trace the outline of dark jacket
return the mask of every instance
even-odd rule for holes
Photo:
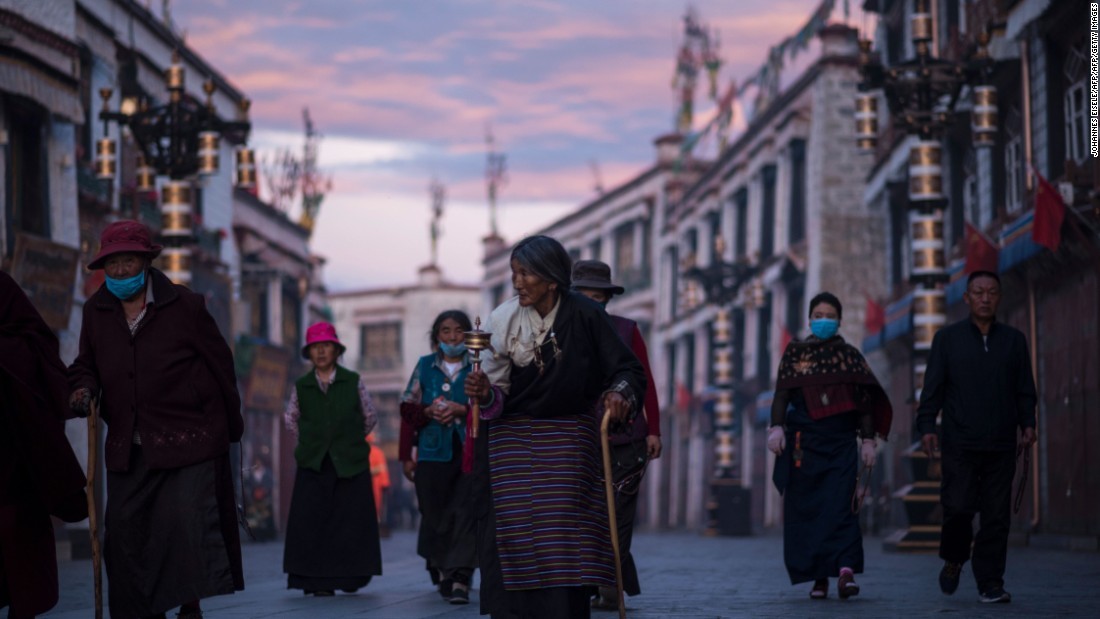
[[[0,609],[10,606],[10,616],[28,617],[44,613],[56,604],[59,594],[52,514],[71,523],[87,518],[84,473],[66,437],[64,420],[69,414],[65,368],[60,359],[58,340],[17,283],[4,272],[0,272],[0,567],[0,589]]]
[[[127,471],[134,430],[140,433],[144,458],[151,469],[175,468],[201,462],[228,452],[230,442],[238,442],[243,434],[243,421],[231,350],[205,307],[204,297],[172,282],[156,269],[148,270],[154,298],[134,336],[130,334],[121,302],[103,286],[84,304],[78,356],[69,369],[70,386],[74,389],[85,387],[103,393],[99,412],[109,428],[104,449],[107,470]]]
[[[321,472],[324,458],[328,454],[339,478],[350,478],[360,474],[369,468],[370,447],[367,443],[362,406],[359,393],[360,375],[337,365],[333,381],[324,392],[319,385],[315,371],[311,370],[295,382],[300,412],[298,423],[298,444],[295,450],[295,457],[299,467]]]
[[[616,315],[609,315],[618,335],[629,346],[642,365],[645,374],[646,384],[643,406],[644,414],[636,416],[629,433],[623,432],[615,433],[610,437],[613,444],[623,444],[638,440],[643,440],[649,435],[660,436],[660,414],[655,382],[652,375],[647,349],[644,339],[636,322],[627,318]]]
[[[1017,429],[1035,427],[1036,392],[1026,338],[1019,330],[999,322],[993,322],[985,343],[978,327],[969,318],[939,330],[934,337],[926,371],[917,418],[918,432],[923,434],[935,433],[935,418],[942,409],[943,442],[945,446],[979,450],[1002,450],[1015,448],[1017,441]]]
[[[644,370],[639,360],[618,335],[607,312],[598,303],[579,293],[568,291],[563,295],[553,327],[557,349],[560,355],[555,355],[554,341],[548,336],[541,347],[541,357],[546,361],[543,374],[539,375],[533,363],[523,368],[511,368],[512,385],[503,405],[503,416],[528,416],[538,418],[594,413],[604,391],[617,391],[632,404],[632,417],[640,411],[647,384]]]

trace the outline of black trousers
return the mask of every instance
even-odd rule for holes
[[[979,591],[1003,585],[1011,512],[1011,491],[1016,462],[1014,451],[974,451],[944,446],[942,453],[943,479],[941,489],[941,499],[944,515],[939,556],[946,561],[961,564],[972,558],[972,567]],[[980,516],[978,534],[973,534],[973,521],[976,514]]]
[[[638,495],[648,459],[646,451],[646,441],[642,439],[630,443],[612,446],[612,460],[617,522],[624,589],[625,594],[632,596],[641,594],[637,570],[631,550],[638,499]]]

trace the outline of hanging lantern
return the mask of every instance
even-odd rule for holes
[[[947,279],[944,251],[943,218],[943,211],[937,209],[928,213],[916,211],[910,212],[911,245],[912,259],[911,281],[942,281]]]
[[[983,85],[974,87],[973,92],[973,104],[971,114],[971,120],[972,140],[975,147],[991,147],[994,143],[997,127],[997,92],[994,86]]]
[[[154,168],[148,164],[143,154],[139,153],[137,156],[137,162],[135,176],[136,190],[143,192],[155,191],[156,173]]]
[[[733,404],[731,392],[727,389],[722,389],[717,394],[714,407],[715,417],[715,426],[722,428],[727,428],[733,425]]]
[[[256,188],[256,167],[253,149],[243,147],[236,150],[236,169],[237,173],[236,186],[243,189],[250,190]]]
[[[199,165],[198,173],[202,175],[211,175],[217,173],[219,166],[219,151],[220,137],[218,133],[213,131],[204,131],[199,133],[198,159]]]
[[[912,309],[914,350],[919,351],[930,351],[933,338],[936,332],[946,324],[946,300],[944,290],[932,288],[919,288],[914,293]]]
[[[909,159],[909,199],[916,202],[943,199],[942,152],[939,142],[930,140],[921,140],[912,146]]]
[[[107,138],[97,139],[96,148],[95,171],[97,179],[102,180],[113,180],[115,177],[117,164],[116,159],[116,145],[113,139]]]
[[[729,384],[732,380],[732,351],[727,347],[723,347],[715,350],[713,362],[714,362],[715,379],[716,384]]]
[[[162,266],[162,270],[165,274],[172,282],[177,284],[188,285],[191,280],[191,249],[186,247],[167,247],[161,253],[160,258]]]
[[[193,228],[192,221],[192,194],[190,185],[186,181],[170,180],[162,188],[162,227],[161,234],[166,237],[182,238],[191,237]]]
[[[857,145],[859,149],[865,152],[873,152],[877,146],[878,122],[877,97],[871,93],[861,93],[856,96],[855,114]]]
[[[732,468],[733,464],[734,450],[733,434],[728,431],[719,431],[715,433],[717,442],[715,451],[718,459],[717,466],[724,469]]]
[[[933,20],[926,0],[921,1],[919,0],[913,10],[910,22],[911,28],[911,38],[915,47],[922,43],[927,43],[932,41],[933,37]]]
[[[713,324],[713,342],[717,345],[724,345],[729,343],[731,323],[730,318],[729,311],[725,309],[719,309],[716,313]]]

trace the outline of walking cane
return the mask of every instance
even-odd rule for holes
[[[609,431],[610,415],[605,414],[601,422],[600,435],[604,475],[604,483],[609,519],[609,526],[615,565],[617,600],[620,619],[625,619],[626,615],[623,588],[623,579],[614,492],[613,486]]]
[[[101,565],[102,559],[98,531],[97,514],[95,492],[95,480],[98,467],[98,409],[96,399],[91,399],[89,406],[89,414],[87,419],[88,433],[87,479],[86,494],[88,506],[89,531],[92,553],[92,559],[94,574],[94,619],[102,619],[103,615],[102,604],[102,586]]]

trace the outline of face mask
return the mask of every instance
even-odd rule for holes
[[[826,340],[836,335],[839,327],[839,321],[834,319],[815,319],[810,321],[811,332],[820,339]]]
[[[130,278],[116,279],[109,277],[104,278],[108,291],[121,300],[125,300],[132,297],[144,288],[145,284],[145,270]]]
[[[606,310],[609,300],[607,300],[598,303]]]
[[[463,356],[468,351],[464,342],[454,345],[440,342],[439,347],[444,356],[454,358]]]

